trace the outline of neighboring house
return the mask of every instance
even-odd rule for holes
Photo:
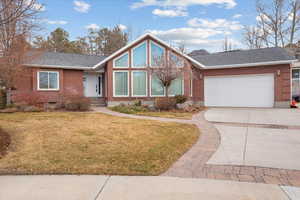
[[[183,76],[174,81],[170,89],[170,95],[182,94],[187,96],[192,101],[200,105],[209,106],[254,107],[289,107],[291,99],[291,64],[296,60],[283,49],[275,48],[226,52],[206,55],[194,53],[190,56],[182,54],[158,38],[150,34],[146,34],[107,57],[57,53],[44,53],[36,59],[26,64],[29,76],[20,78],[14,93],[14,101],[21,101],[20,96],[36,94],[46,103],[54,103],[59,101],[61,96],[68,95],[78,95],[95,98],[111,106],[123,103],[129,103],[138,98],[146,104],[152,104],[155,98],[165,96],[165,89],[161,86],[156,78],[151,76],[149,68],[153,67],[154,58],[162,55],[178,61],[178,66],[186,69]],[[191,68],[195,69],[191,74]]]

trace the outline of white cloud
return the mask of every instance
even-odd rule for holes
[[[244,27],[237,21],[231,21],[224,19],[217,19],[213,20],[198,18],[193,18],[188,21],[188,25],[192,27],[199,27],[215,29],[223,30],[227,30],[234,31],[240,30]]]
[[[153,10],[152,14],[162,17],[173,17],[188,16],[188,14],[186,10],[182,9],[163,9],[165,10],[160,9],[157,9]]]
[[[224,34],[226,34],[222,31],[206,28],[193,28],[190,27],[186,28],[182,28],[166,30],[162,31],[163,30],[151,30],[147,31],[153,34],[170,43],[172,43],[179,44],[184,43],[189,50],[202,49],[206,49],[210,51],[220,51],[224,50],[222,49],[224,41]],[[230,40],[231,44],[236,47],[241,46],[241,43],[237,40],[236,40],[232,38]]]
[[[100,28],[100,26],[96,24],[90,24],[84,27],[87,29],[91,29],[96,30]]]
[[[65,25],[69,22],[62,20],[46,20],[47,23],[53,25]]]
[[[231,18],[236,19],[243,17],[242,16],[242,14],[236,14]]]
[[[80,1],[77,0],[73,1],[74,5],[74,9],[79,12],[83,13],[87,13],[89,10],[91,6],[91,5],[83,1]]]
[[[270,21],[269,17],[263,14],[261,14],[257,16],[256,19],[258,21],[264,21],[262,20],[266,21]]]
[[[37,11],[45,11],[46,9],[47,8],[43,5],[37,2],[36,2],[32,5],[32,9],[36,10]],[[31,0],[26,0],[23,2],[27,5],[29,5],[33,3],[33,1]]]
[[[127,26],[122,24],[120,24],[118,25],[121,30],[124,31],[127,29]]]
[[[238,4],[234,1],[236,0],[141,0],[141,1],[133,3],[130,7],[134,9],[149,6],[157,6],[164,7],[169,6],[182,7],[186,7],[195,5],[199,5],[206,6],[214,4],[220,5],[224,5],[225,7],[226,8],[231,9],[229,8],[233,8]]]

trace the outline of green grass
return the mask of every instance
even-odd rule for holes
[[[0,161],[0,174],[101,174],[124,175],[157,175],[165,171],[185,152],[195,143],[199,136],[199,130],[193,125],[189,125],[173,123],[168,123],[146,120],[140,120],[116,117],[98,113],[84,113],[51,112],[47,113],[26,113],[0,114],[0,127],[11,136],[11,144],[6,155]]]

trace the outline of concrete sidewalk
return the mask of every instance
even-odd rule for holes
[[[299,199],[300,188],[280,187],[276,185],[271,185],[255,183],[248,183],[203,179],[190,179],[163,177],[137,177],[115,176],[70,176],[66,175],[64,176],[0,176],[0,199],[7,200],[17,200],[21,199],[32,200],[120,200],[195,200],[203,199],[208,200],[294,200]]]

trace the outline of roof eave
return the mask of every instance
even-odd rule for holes
[[[297,61],[298,60],[282,60],[280,61],[274,61],[266,62],[250,63],[238,64],[230,65],[226,65],[212,66],[208,66],[204,69],[217,69],[232,68],[247,67],[264,66],[272,65],[287,64],[291,64]]]
[[[23,64],[24,66],[31,67],[42,67],[46,68],[61,69],[69,69],[84,70],[93,70],[93,67],[89,67],[77,66],[70,66],[54,65],[50,65],[34,64]]]

